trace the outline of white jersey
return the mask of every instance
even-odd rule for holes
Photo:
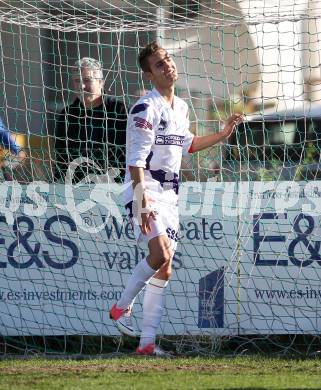
[[[188,107],[186,103],[178,97],[174,96],[173,108],[165,100],[155,88],[151,92],[140,98],[130,111],[127,122],[125,191],[124,194],[124,203],[126,204],[133,200],[133,190],[132,186],[127,184],[131,181],[128,166],[144,168],[145,178],[145,187],[147,191],[160,194],[170,193],[169,198],[176,199],[178,192],[178,182],[179,172],[181,165],[182,155],[187,154],[192,143],[194,135],[189,130]]]

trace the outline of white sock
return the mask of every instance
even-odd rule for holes
[[[140,349],[149,344],[155,344],[157,330],[160,324],[165,300],[165,288],[168,283],[168,281],[152,278],[147,286],[145,290],[143,305],[143,322],[141,335],[140,342]]]
[[[145,287],[149,280],[156,272],[153,268],[151,268],[146,259],[142,259],[136,266],[131,276],[128,281],[119,301],[118,301],[116,306],[122,309],[127,309],[133,302],[139,292]]]

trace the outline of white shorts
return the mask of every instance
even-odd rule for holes
[[[125,207],[130,220],[133,226],[134,234],[135,238],[137,242],[143,242],[147,243],[153,238],[162,235],[167,235],[171,242],[171,247],[174,252],[177,247],[178,233],[179,225],[178,206],[160,202],[154,202],[152,208],[157,212],[156,220],[150,220],[151,230],[147,235],[142,233],[137,219],[133,215],[132,208],[133,202],[129,202]]]

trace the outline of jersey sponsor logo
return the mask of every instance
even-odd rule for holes
[[[184,136],[176,135],[157,135],[155,139],[155,144],[158,145],[170,145],[183,146],[184,140]]]
[[[135,126],[139,128],[148,129],[152,130],[152,124],[146,120],[142,118],[135,116],[137,117],[134,117]]]
[[[149,105],[145,103],[140,103],[142,104],[138,104],[134,106],[131,112],[131,114],[137,114],[137,113],[145,111],[149,106]]]

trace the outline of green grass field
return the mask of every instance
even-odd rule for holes
[[[177,358],[170,360],[133,357],[124,357],[107,359],[75,360],[53,360],[45,359],[11,360],[4,360],[0,362],[0,390],[7,389],[13,390],[20,389],[36,390],[41,389],[165,389],[281,389],[321,389],[321,360],[317,359],[302,360],[270,358],[256,356],[252,357],[220,358]]]

